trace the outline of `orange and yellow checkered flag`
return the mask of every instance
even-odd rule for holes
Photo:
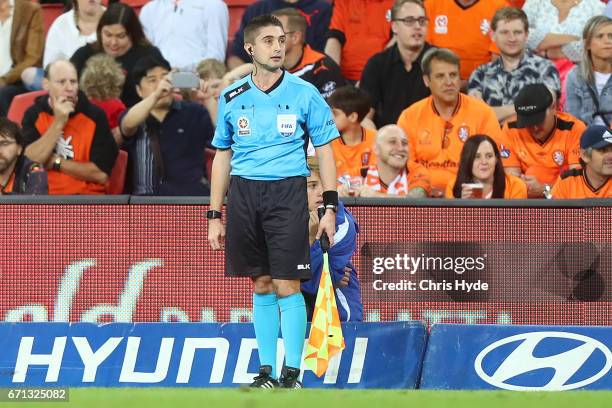
[[[307,347],[304,359],[305,366],[311,370],[319,377],[325,373],[328,367],[329,359],[334,355],[344,349],[345,345],[332,283],[329,271],[329,261],[327,251],[323,252],[323,267],[317,295]]]

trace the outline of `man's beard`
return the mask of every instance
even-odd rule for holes
[[[6,160],[8,159],[0,158],[0,174],[4,174],[8,169],[10,169],[13,164],[17,162],[18,156],[14,156],[16,157],[12,160],[10,161]]]

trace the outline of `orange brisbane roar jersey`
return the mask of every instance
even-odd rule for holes
[[[366,63],[371,56],[383,50],[391,37],[390,11],[394,1],[390,0],[334,0],[333,13],[329,28],[329,36],[336,38],[343,44],[341,55],[341,68],[343,76],[348,79],[355,81],[359,80]]]
[[[505,168],[513,167],[519,168],[523,174],[535,176],[540,183],[554,184],[560,174],[570,166],[579,164],[579,157],[580,151],[579,146],[580,138],[586,127],[584,123],[567,113],[557,111],[557,119],[555,128],[547,140],[541,142],[533,138],[528,130],[516,128],[516,121],[510,121],[505,124],[502,130],[502,139],[498,141],[501,154]]]
[[[362,141],[356,145],[346,145],[341,137],[332,141],[332,147],[336,164],[336,173],[339,178],[346,173],[352,177],[362,176],[362,169],[367,168],[371,165],[376,164],[376,157],[374,151],[374,147],[376,136],[376,131],[371,129],[362,128]]]
[[[491,22],[496,10],[510,5],[504,0],[480,0],[469,6],[463,7],[455,0],[425,0],[426,14],[429,18],[427,38],[429,43],[437,47],[450,49],[459,55],[461,62],[461,78],[466,80],[475,68],[491,60],[491,51],[497,50],[490,36]]]
[[[588,179],[583,169],[571,169],[563,174],[552,189],[552,196],[556,199],[571,199],[594,198],[612,198],[612,177],[608,177],[607,181],[603,185],[596,189],[592,185]]]
[[[455,113],[449,122],[445,121],[438,113],[435,107],[431,96],[413,104],[402,112],[397,123],[406,133],[409,143],[409,160],[420,164],[428,169],[432,188],[444,191],[448,183],[456,174],[461,152],[465,141],[471,136],[477,134],[485,134],[497,141],[500,136],[500,127],[494,112],[488,105],[481,101],[460,93],[458,103]]]

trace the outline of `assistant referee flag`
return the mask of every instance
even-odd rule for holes
[[[345,345],[332,283],[329,271],[329,260],[327,251],[323,246],[322,241],[323,255],[323,266],[312,321],[311,328],[304,360],[305,366],[311,370],[319,377],[325,373],[328,367],[329,359],[346,347]]]

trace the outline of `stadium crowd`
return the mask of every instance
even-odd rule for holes
[[[286,36],[284,70],[313,84],[330,105],[340,137],[333,142],[340,196],[372,197],[489,198],[612,198],[612,3],[597,0],[254,0],[243,11],[236,33],[230,33],[232,0],[124,0],[67,0],[65,11],[46,29],[43,14],[46,0],[0,0],[0,194],[64,194],[209,195],[207,163],[214,154],[210,144],[215,130],[218,101],[234,91],[231,84],[254,70],[243,40],[243,29],[252,17],[272,13],[282,22]],[[42,190],[40,173],[47,173]]]

